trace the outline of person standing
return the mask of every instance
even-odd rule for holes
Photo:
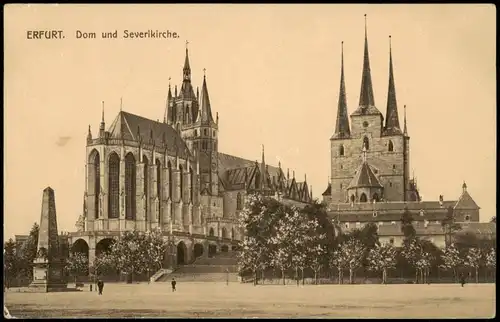
[[[466,279],[464,274],[462,272],[460,275],[460,282],[462,287],[464,287],[465,283],[466,283]]]
[[[104,284],[104,282],[103,281],[99,279],[97,284],[98,288],[98,295],[102,295]]]
[[[172,288],[172,292],[175,292],[176,290],[176,283],[175,278],[172,278],[171,284]]]

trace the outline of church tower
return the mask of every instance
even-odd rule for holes
[[[353,179],[359,175],[360,165],[369,164],[371,173],[377,178],[377,182],[380,186],[376,194],[370,195],[363,199],[368,202],[374,199],[390,201],[406,201],[410,187],[409,178],[409,139],[406,129],[402,131],[399,123],[392,56],[392,47],[389,48],[389,83],[388,90],[386,120],[384,125],[384,117],[375,104],[370,65],[366,19],[365,14],[365,28],[363,65],[359,103],[357,108],[350,116],[350,125],[347,115],[347,107],[344,77],[343,54],[341,60],[341,77],[335,133],[331,138],[331,175],[330,184],[331,202],[335,203],[352,202],[352,196],[350,192]]]

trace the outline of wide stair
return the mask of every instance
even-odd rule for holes
[[[238,282],[238,268],[236,254],[235,252],[229,252],[225,253],[223,252],[217,254],[213,257],[201,257],[197,259],[191,264],[181,266],[171,273],[169,274],[165,274],[156,280],[158,282],[164,282],[171,281],[173,277],[180,282],[225,282],[229,279],[229,282]]]

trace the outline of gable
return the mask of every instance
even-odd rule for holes
[[[457,202],[454,207],[456,209],[469,209],[476,210],[480,209],[479,207],[467,191],[464,191]]]

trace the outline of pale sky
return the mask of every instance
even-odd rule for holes
[[[96,136],[101,116],[101,101],[105,101],[105,119],[107,128],[118,113],[123,96],[123,110],[153,119],[162,119],[168,87],[168,78],[172,76],[172,85],[181,83],[186,39],[189,43],[193,85],[201,86],[204,67],[214,115],[219,112],[219,151],[253,160],[260,159],[261,145],[265,144],[266,162],[295,170],[296,178],[303,180],[305,172],[315,198],[321,198],[330,174],[330,138],[334,131],[340,76],[340,42],[344,41],[345,78],[349,113],[353,112],[359,100],[364,36],[364,13],[368,15],[369,50],[376,106],[385,114],[388,82],[388,36],[392,34],[392,45],[396,88],[400,120],[406,103],[411,154],[410,167],[414,170],[423,200],[438,200],[440,193],[448,200],[457,200],[464,179],[471,195],[481,208],[481,220],[486,221],[496,214],[496,14],[494,5],[255,5],[6,5],[4,12],[5,69],[4,134],[4,235],[6,239],[16,234],[27,234],[33,223],[40,220],[42,190],[50,185],[55,191],[59,231],[71,231],[82,210],[84,188],[85,148],[88,124]],[[93,32],[155,29],[176,31],[180,39],[74,39],[76,29]],[[61,40],[27,40],[26,31],[41,29],[63,30],[66,38]]]

